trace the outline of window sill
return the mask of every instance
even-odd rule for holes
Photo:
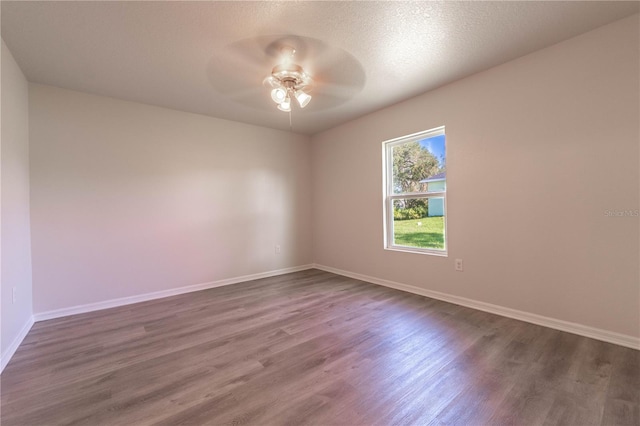
[[[445,250],[441,250],[423,249],[415,247],[395,246],[385,247],[385,250],[410,253],[416,254],[437,256],[442,257],[448,257],[448,252]]]

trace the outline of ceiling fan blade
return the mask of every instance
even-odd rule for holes
[[[352,87],[360,91],[364,86],[366,80],[366,76],[362,67],[358,61],[352,56],[344,51],[333,52],[329,51],[325,51],[320,57],[314,60],[314,64],[310,68],[310,72],[314,80],[319,86],[333,84],[331,85],[340,86],[345,88]]]
[[[246,87],[244,88],[237,88],[230,90],[227,94],[228,97],[234,100],[239,101],[247,99],[250,99],[263,96],[269,93],[264,91],[263,87]],[[267,95],[266,97],[270,100],[270,99]]]
[[[310,94],[317,97],[322,96],[332,96],[332,97],[349,99],[356,95],[360,91],[359,87],[352,85],[344,85],[329,83],[322,83],[314,87]]]

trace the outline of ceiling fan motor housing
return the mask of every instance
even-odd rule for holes
[[[280,82],[285,87],[297,90],[308,89],[311,83],[311,79],[298,64],[287,64],[285,65],[278,65],[273,68],[272,72],[272,76]]]

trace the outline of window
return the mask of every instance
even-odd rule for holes
[[[431,130],[383,142],[384,170],[384,206],[385,249],[443,255],[447,255],[446,225],[446,170],[445,131],[444,126]]]

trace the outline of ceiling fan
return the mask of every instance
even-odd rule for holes
[[[280,111],[290,112],[295,103],[306,110],[317,111],[336,107],[350,100],[364,87],[365,75],[362,65],[351,54],[340,48],[331,46],[320,40],[308,37],[293,35],[270,35],[248,38],[232,43],[216,51],[207,68],[208,78],[215,90],[232,101],[260,110],[268,110],[274,101]]]
[[[273,68],[271,74],[263,80],[263,85],[271,89],[271,99],[278,105],[277,108],[282,111],[287,112],[291,112],[291,102],[292,98],[296,100],[300,107],[303,108],[308,105],[312,98],[309,93],[312,89],[312,80],[302,67],[294,62],[295,49],[289,46],[282,47],[282,62]]]

